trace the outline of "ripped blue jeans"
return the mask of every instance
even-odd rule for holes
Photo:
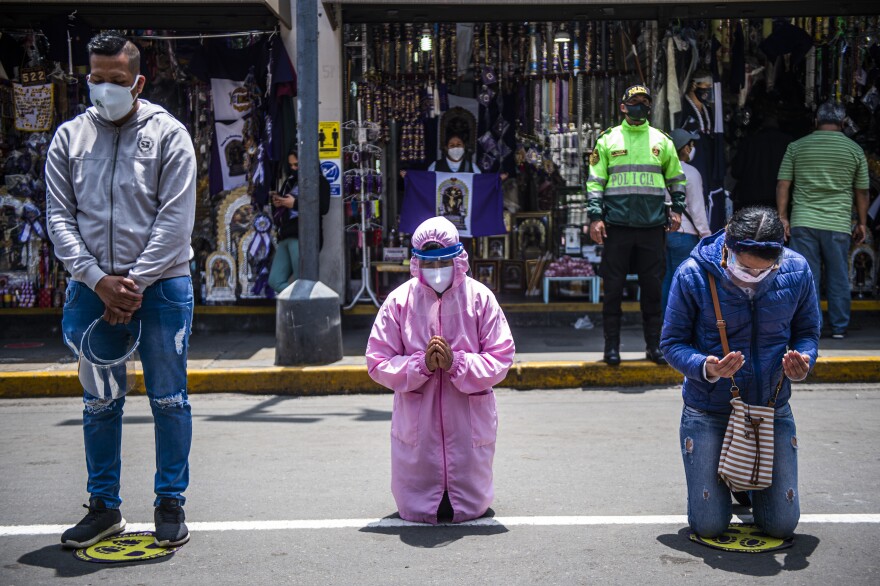
[[[702,411],[684,405],[680,428],[680,444],[686,476],[688,498],[687,507],[688,521],[692,530],[703,537],[715,537],[724,532],[732,519],[730,490],[716,475],[729,415]],[[800,517],[798,485],[796,428],[790,405],[786,404],[776,409],[774,425],[774,462],[771,486],[763,490],[750,492],[755,523],[767,534],[779,538],[786,538],[793,534]]]
[[[154,487],[156,495],[155,507],[162,496],[186,501],[182,495],[189,483],[189,456],[192,439],[192,418],[187,392],[187,352],[193,312],[193,293],[191,279],[187,277],[176,277],[158,281],[145,290],[142,305],[133,317],[141,322],[142,332],[138,350],[144,374],[144,382],[153,414],[156,452],[156,468]],[[117,508],[121,505],[120,488],[122,422],[125,397],[114,400],[100,400],[84,392],[83,428],[88,476],[87,489],[92,498],[100,498],[110,508]],[[99,297],[84,283],[71,281],[68,286],[62,321],[62,330],[66,344],[73,349],[79,347],[83,334],[92,321],[102,316],[105,308]],[[133,319],[128,327],[130,335],[137,335],[136,323]],[[121,339],[117,343],[125,346],[127,340]]]

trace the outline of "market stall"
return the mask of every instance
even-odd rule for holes
[[[437,4],[390,3],[379,7],[350,1],[327,4],[328,18],[342,30],[338,56],[322,51],[321,62],[332,69],[340,56],[344,75],[341,121],[322,127],[320,153],[344,202],[346,253],[333,261],[345,264],[349,285],[345,303],[374,302],[408,274],[408,226],[423,213],[455,215],[472,233],[466,240],[474,275],[505,299],[569,297],[597,302],[602,290],[595,270],[603,251],[584,235],[586,162],[600,132],[618,122],[618,96],[630,83],[648,84],[655,98],[652,125],[668,131],[682,126],[702,135],[695,163],[703,176],[705,202],[713,228],[721,227],[738,197],[731,164],[772,114],[782,131],[796,139],[810,131],[815,107],[829,98],[843,101],[850,116],[846,131],[869,156],[874,199],[880,184],[878,66],[880,54],[878,16],[804,16],[815,4],[747,4],[754,18],[721,18],[733,9],[697,2],[673,15],[670,2],[623,5],[606,10],[560,2],[553,22],[533,20],[547,13],[546,5],[515,3],[502,13],[492,1],[450,11]],[[55,2],[38,18],[17,2],[0,17],[0,302],[3,307],[61,306],[66,277],[45,234],[43,162],[54,128],[87,108],[85,43],[105,23],[122,27],[142,47],[147,99],[163,105],[189,127],[199,158],[199,184],[192,270],[198,304],[268,304],[273,296],[265,282],[275,243],[267,194],[283,173],[284,157],[296,138],[296,73],[275,28],[290,16],[289,2],[242,2],[238,28],[230,28],[230,2],[179,2],[137,3],[128,20],[108,2],[69,3]],[[467,160],[484,178],[445,185],[441,199],[437,174],[428,171],[453,135],[462,138]],[[852,252],[851,285],[859,295],[877,295],[876,239]],[[840,9],[859,14],[871,10],[870,3],[856,2]],[[781,11],[795,17],[758,18]],[[876,199],[871,218],[880,216]]]
[[[880,51],[877,16],[664,20],[570,20],[551,22],[449,22],[449,13],[432,22],[422,9],[422,21],[401,22],[410,7],[387,11],[391,22],[376,22],[382,16],[347,4],[342,14],[370,22],[344,24],[345,117],[375,124],[374,143],[383,150],[375,169],[385,184],[374,189],[382,194],[369,209],[371,234],[351,233],[348,243],[354,260],[363,246],[371,248],[371,258],[394,262],[407,243],[407,228],[433,210],[425,204],[421,215],[412,219],[412,207],[424,196],[412,176],[443,156],[447,135],[463,137],[466,156],[480,174],[497,174],[503,185],[500,195],[473,188],[471,207],[478,209],[481,199],[499,197],[504,230],[466,239],[474,276],[505,298],[561,295],[598,301],[595,269],[603,251],[584,235],[586,161],[600,132],[619,122],[617,107],[620,92],[634,82],[649,85],[655,98],[651,124],[666,131],[682,127],[701,136],[694,164],[703,176],[705,204],[713,231],[722,228],[733,209],[737,183],[730,173],[730,164],[747,140],[768,122],[769,112],[794,140],[811,131],[814,109],[829,98],[845,103],[850,119],[844,132],[863,147],[871,163],[875,198],[878,154]],[[853,262],[853,289],[864,294],[875,291],[876,250],[872,241]],[[438,178],[434,213],[457,220],[460,214],[446,205]],[[495,217],[471,218],[472,223],[493,224]],[[351,277],[356,280],[364,268],[355,260]],[[357,221],[358,208],[347,206],[352,222]],[[384,261],[380,272],[392,271]]]
[[[142,98],[161,105],[189,128],[198,157],[197,221],[191,238],[195,255],[191,263],[197,302],[218,304],[268,300],[274,296],[266,282],[275,239],[271,229],[269,191],[276,188],[288,150],[296,141],[295,109],[296,79],[292,63],[279,36],[277,17],[267,29],[215,31],[209,20],[202,29],[127,29],[122,32],[140,46],[142,55],[141,72],[148,80]],[[90,106],[86,81],[88,39],[100,29],[70,13],[59,33],[51,16],[40,25],[0,30],[0,250],[0,304],[4,307],[61,307],[67,278],[65,270],[55,258],[46,232],[44,167],[46,154],[55,128]],[[244,10],[242,22],[260,23]]]

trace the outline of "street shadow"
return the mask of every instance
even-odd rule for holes
[[[795,534],[792,547],[767,553],[742,553],[719,550],[691,541],[689,537],[690,530],[686,526],[676,534],[665,534],[657,537],[657,541],[670,548],[700,559],[711,568],[727,572],[758,577],[773,577],[784,571],[800,571],[809,567],[809,558],[816,549],[820,541],[817,537],[802,533]],[[779,556],[784,556],[780,562]]]
[[[619,394],[634,395],[645,394],[649,392],[669,388],[668,386],[658,385],[644,385],[646,386],[628,387],[603,387],[602,390],[606,390],[611,392],[615,392]],[[589,392],[596,391],[598,387],[592,386],[583,386],[579,389],[582,391]]]
[[[490,536],[503,534],[509,531],[506,527],[494,521],[494,511],[490,509],[480,519],[490,523],[482,525],[470,525],[442,524],[434,526],[418,525],[390,527],[361,527],[360,532],[392,536],[398,536],[403,543],[412,547],[421,548],[438,548],[445,547],[465,537],[478,536]],[[399,513],[394,513],[382,519],[400,519]]]
[[[368,409],[364,408],[357,411],[320,413],[304,415],[277,413],[270,412],[272,408],[283,402],[299,399],[298,397],[286,396],[274,396],[240,412],[227,415],[193,415],[194,419],[211,422],[271,423],[295,423],[302,424],[315,423],[331,417],[350,418],[359,422],[382,422],[391,420],[391,411]],[[123,416],[123,425],[135,425],[152,424],[154,420],[150,414],[142,416]],[[82,426],[82,418],[60,421],[57,426]]]
[[[353,418],[355,421],[364,422],[390,421],[392,412],[368,409],[361,409],[357,412],[339,412],[317,413],[305,415],[270,413],[270,409],[280,403],[299,399],[299,397],[291,396],[275,396],[239,413],[228,415],[215,415],[204,417],[205,421],[268,423],[315,423],[331,417]]]
[[[134,425],[153,424],[153,416],[123,416],[123,425]],[[82,418],[70,419],[57,423],[58,426],[82,426],[83,422]]]
[[[390,411],[367,409],[361,409],[361,414],[354,418],[355,421],[364,422],[378,422],[391,421],[392,416],[392,412]]]
[[[63,578],[88,576],[102,571],[139,566],[158,564],[169,561],[176,555],[172,553],[162,557],[138,562],[116,563],[93,563],[80,560],[74,556],[74,550],[62,548],[60,544],[53,544],[23,555],[17,560],[21,564],[29,566],[55,570],[55,576]]]

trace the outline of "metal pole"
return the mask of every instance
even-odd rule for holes
[[[318,121],[318,71],[317,32],[318,28],[317,1],[313,0],[296,1],[296,62],[298,82],[298,137],[300,198],[299,203],[299,242],[302,271],[301,278],[310,281],[319,281],[318,261],[319,255],[319,194]]]
[[[276,297],[276,345],[275,364],[281,366],[312,364],[327,364],[340,360],[343,355],[339,296],[334,290],[319,281],[318,259],[319,247],[319,188],[318,127],[318,56],[317,37],[318,25],[317,0],[301,0],[296,3],[296,66],[300,81],[298,103],[299,186],[300,190],[299,213],[299,243],[303,270],[299,278]]]

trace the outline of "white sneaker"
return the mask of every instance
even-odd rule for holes
[[[578,330],[586,330],[593,329],[594,325],[587,314],[577,320],[573,325],[574,328]]]

